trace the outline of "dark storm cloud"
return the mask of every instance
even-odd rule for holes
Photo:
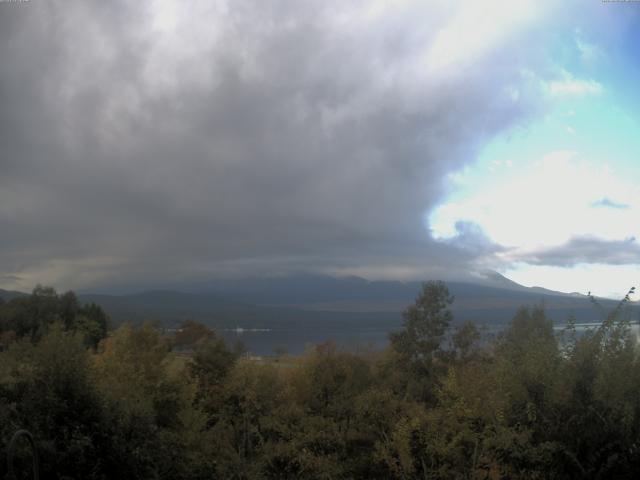
[[[640,264],[640,247],[635,238],[613,241],[604,240],[593,237],[575,237],[562,246],[541,250],[529,255],[522,256],[520,260],[533,265],[544,265],[566,267],[571,267],[578,264],[591,263],[617,265]]]
[[[507,249],[493,242],[486,234],[478,224],[468,221],[459,221],[455,223],[456,234],[450,239],[442,241],[442,243],[455,247],[458,251],[467,253],[467,262],[475,258],[482,258],[489,257],[497,253],[508,251]]]
[[[40,281],[73,288],[120,284],[143,285],[163,279],[179,281],[224,274],[277,273],[293,270],[341,272],[355,271],[420,276],[428,272],[465,270],[487,251],[432,241],[424,224],[424,216],[444,193],[444,176],[471,161],[482,142],[536,112],[537,82],[530,69],[548,67],[539,51],[529,49],[534,31],[509,32],[492,43],[470,35],[473,53],[440,51],[438,39],[456,19],[460,8],[439,3],[389,8],[381,15],[359,2],[281,2],[183,3],[163,15],[157,4],[145,2],[33,2],[0,5],[0,226],[0,261],[2,278],[20,278],[9,286],[25,287]]]

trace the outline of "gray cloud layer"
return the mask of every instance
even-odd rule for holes
[[[521,261],[535,265],[545,265],[565,267],[570,267],[582,263],[595,263],[616,265],[635,264],[640,264],[640,247],[635,238],[613,241],[604,240],[592,237],[574,237],[565,244],[560,246],[542,250],[517,258]]]
[[[455,2],[409,3],[378,15],[360,2],[237,1],[231,2],[180,3],[173,15],[158,18],[149,2],[36,2],[0,5],[0,230],[0,286],[24,288],[40,281],[67,287],[133,286],[227,275],[302,270],[416,277],[437,271],[463,271],[486,255],[486,250],[433,242],[424,226],[424,216],[444,193],[446,175],[473,160],[478,146],[497,133],[539,112],[539,82],[554,70],[539,45],[540,29],[526,23],[491,43],[469,31],[467,43],[476,49],[469,55],[448,53],[437,40],[464,7]],[[444,65],[430,66],[444,54]]]

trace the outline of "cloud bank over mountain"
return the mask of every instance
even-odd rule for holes
[[[546,48],[545,20],[559,28],[570,25],[572,6],[522,0],[514,2],[313,2],[246,1],[228,2],[34,2],[0,5],[0,150],[0,286],[25,289],[40,281],[66,288],[150,285],[162,278],[177,280],[306,271],[388,278],[460,275],[472,268],[500,265],[499,246],[488,243],[484,233],[462,226],[465,242],[434,241],[425,219],[447,191],[446,177],[474,161],[479,148],[493,136],[544,113],[551,83],[566,80]],[[582,27],[605,31],[603,25],[625,21],[621,15],[587,14]]]

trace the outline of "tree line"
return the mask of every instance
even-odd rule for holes
[[[405,310],[403,329],[390,335],[390,345],[384,350],[353,353],[326,342],[297,357],[282,356],[260,361],[244,356],[241,349],[227,345],[212,329],[191,320],[171,334],[151,323],[109,329],[107,314],[97,305],[81,305],[73,293],[58,294],[51,288],[37,287],[31,295],[0,303],[0,453],[3,459],[12,433],[25,428],[35,436],[40,452],[42,478],[73,479],[437,479],[507,479],[632,478],[640,469],[640,359],[635,335],[625,314],[626,297],[613,312],[604,313],[602,324],[579,335],[572,320],[558,338],[542,307],[521,307],[499,337],[485,341],[472,323],[454,326],[450,306],[453,301],[444,282],[426,282],[414,305]],[[0,460],[0,477],[4,478],[6,466]],[[26,458],[22,470],[29,479]]]

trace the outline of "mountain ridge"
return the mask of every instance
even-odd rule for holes
[[[422,282],[370,281],[356,277],[297,276],[274,279],[251,279],[209,285],[208,291],[193,292],[162,289],[157,289],[125,294],[79,293],[79,300],[84,303],[95,302],[105,310],[115,326],[125,323],[139,324],[146,321],[155,321],[167,328],[175,328],[187,319],[199,321],[215,329],[229,342],[242,341],[252,353],[269,355],[276,347],[285,346],[289,352],[301,352],[308,346],[332,339],[349,348],[365,345],[385,346],[389,333],[402,327],[402,311],[414,302],[420,291]],[[521,286],[505,278],[494,276],[484,283],[445,282],[455,299],[451,307],[455,325],[470,320],[495,332],[512,319],[517,309],[524,305],[543,305],[548,315],[557,325],[561,325],[573,314],[582,323],[602,321],[601,314],[587,297]],[[618,301],[598,299],[607,312],[617,305]],[[27,295],[20,292],[0,291],[13,295]],[[640,310],[637,305],[629,305],[635,311]]]

